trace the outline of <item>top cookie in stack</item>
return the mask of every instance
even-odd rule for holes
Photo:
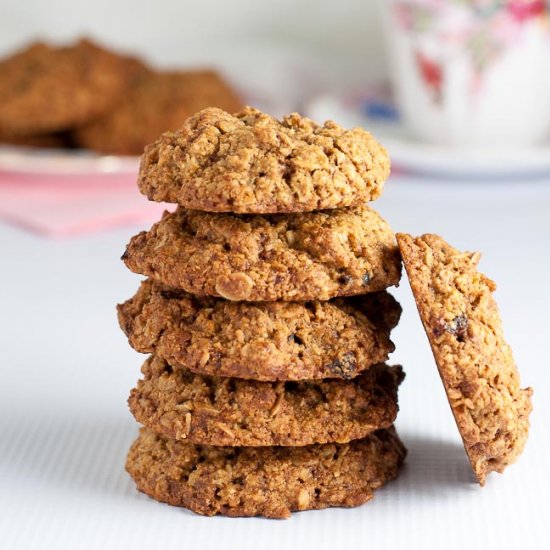
[[[205,109],[189,119],[179,131],[166,133],[155,143],[147,147],[143,157],[138,184],[141,191],[151,200],[176,203],[187,208],[209,212],[224,212],[256,214],[302,212],[362,205],[379,197],[391,169],[387,152],[369,133],[359,128],[347,131],[330,120],[321,126],[295,113],[279,120],[250,107],[236,115],[231,115],[219,109]]]
[[[386,150],[362,129],[346,130],[329,121],[323,127],[294,113],[280,121],[249,107],[235,116],[214,108],[196,113],[178,131],[165,133],[144,152],[138,183],[141,191],[153,200],[177,203],[178,207],[150,229],[133,237],[122,259],[131,270],[149,277],[134,297],[119,306],[119,321],[131,344],[139,352],[152,353],[142,369],[144,377],[130,395],[129,406],[136,419],[146,426],[128,454],[127,467],[139,489],[156,499],[207,514],[287,516],[294,510],[357,505],[371,499],[375,490],[396,476],[406,452],[393,427],[397,411],[397,389],[404,376],[401,368],[383,364],[394,347],[388,336],[400,317],[400,305],[384,290],[400,281],[401,263],[393,232],[385,221],[364,203],[377,198],[390,171]]]
[[[237,301],[323,300],[381,290],[399,282],[401,265],[392,230],[382,218],[364,203],[379,197],[390,169],[389,158],[384,148],[367,132],[361,129],[346,130],[331,121],[321,126],[295,113],[279,121],[254,109],[248,108],[234,116],[218,109],[207,109],[190,118],[179,131],[166,133],[155,143],[147,147],[143,156],[138,184],[141,191],[153,200],[178,203],[181,208],[166,215],[152,229],[133,238],[124,257],[128,267],[161,283],[202,296],[209,295]]]

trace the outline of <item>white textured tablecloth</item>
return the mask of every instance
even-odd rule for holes
[[[392,360],[403,364],[408,374],[400,395],[399,431],[410,451],[405,470],[398,480],[380,491],[372,502],[356,509],[337,509],[296,514],[289,520],[205,518],[155,502],[136,492],[123,467],[125,454],[138,429],[126,407],[126,396],[138,377],[143,357],[131,350],[117,325],[114,304],[133,295],[140,279],[126,270],[118,259],[136,227],[73,240],[49,240],[6,226],[0,226],[0,343],[2,347],[0,397],[0,549],[135,549],[328,548],[416,549],[547,548],[550,493],[549,363],[550,259],[550,181],[474,184],[393,177],[383,198],[375,205],[398,231],[440,233],[455,246],[484,252],[480,268],[499,283],[498,297],[506,336],[512,345],[524,384],[535,388],[531,435],[524,456],[503,475],[492,474],[483,490],[475,485],[406,281],[396,292],[405,312],[393,336],[398,348]]]

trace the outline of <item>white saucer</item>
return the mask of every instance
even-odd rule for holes
[[[140,157],[101,155],[78,150],[48,149],[42,149],[16,146],[0,145],[0,172],[6,172],[22,174],[59,175],[129,174],[137,174]]]
[[[550,174],[550,144],[532,148],[505,150],[482,150],[464,149],[448,146],[423,143],[412,137],[399,121],[397,116],[366,116],[365,105],[369,100],[368,94],[355,94],[348,97],[320,96],[309,102],[305,110],[307,115],[318,122],[333,119],[346,128],[363,127],[373,133],[389,151],[394,168],[420,174],[464,178],[500,178],[536,177]],[[392,110],[391,102],[388,102],[388,113]]]

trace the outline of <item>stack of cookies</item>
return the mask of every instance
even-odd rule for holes
[[[130,410],[144,427],[128,454],[127,469],[141,491],[156,499],[209,515],[288,517],[292,511],[338,506],[356,506],[372,498],[374,490],[397,475],[406,452],[393,427],[397,412],[397,389],[404,376],[401,367],[384,364],[394,347],[389,334],[400,318],[401,308],[385,289],[400,282],[401,263],[393,232],[386,222],[365,203],[378,197],[389,174],[388,153],[368,133],[360,129],[348,131],[329,121],[322,127],[294,113],[280,121],[249,107],[235,116],[214,108],[200,111],[175,132],[164,133],[142,156],[138,187],[150,199],[179,205],[149,230],[133,237],[122,258],[131,271],[147,276],[135,296],[118,307],[120,324],[136,351],[151,354],[142,368],[143,378],[129,396]]]

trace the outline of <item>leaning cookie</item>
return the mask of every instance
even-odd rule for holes
[[[532,389],[520,389],[520,381],[510,348],[503,338],[500,316],[492,294],[496,287],[494,282],[476,270],[479,254],[458,251],[436,235],[425,235],[415,238],[405,234],[398,234],[397,239],[420,315],[434,354],[444,386],[468,456],[479,483],[483,486],[487,474],[493,471],[501,472],[518,458],[524,447],[528,434]]]
[[[400,319],[401,307],[388,292],[379,292],[351,298],[341,298],[326,302],[267,302],[261,303],[235,302],[209,297],[202,298],[146,280],[141,285],[135,296],[117,307],[120,326],[126,334],[132,347],[141,353],[153,353],[165,359],[174,367],[181,367],[198,373],[267,381],[330,378],[352,378],[374,364],[384,362],[395,348],[388,335]]]
[[[257,213],[302,212],[358,205],[378,198],[390,171],[390,162],[386,150],[367,132],[359,128],[347,130],[330,121],[321,126],[295,113],[284,118],[280,121],[255,109],[247,108],[234,116],[219,109],[212,108],[203,110],[185,122],[179,131],[166,133],[146,149],[142,161],[138,183],[140,190],[152,200],[177,203],[191,209],[214,212]]]
[[[130,393],[129,406],[137,421],[154,431],[170,438],[184,440],[197,444],[237,446],[301,446],[315,443],[346,442],[364,437],[378,429],[391,427],[398,412],[397,389],[404,377],[401,367],[390,367],[384,364],[374,366],[352,380],[332,380],[293,382],[262,382],[232,378],[205,376],[181,369],[174,370],[162,359],[151,355],[142,368],[144,377]]]
[[[138,59],[118,55],[102,48],[88,40],[81,40],[72,45],[60,47],[40,43],[36,43],[0,62],[0,133],[12,136],[59,132],[78,126],[105,112],[121,100],[137,76],[147,70]]]
[[[107,113],[76,130],[74,134],[76,142],[83,147],[111,154],[141,155],[145,147],[159,137],[165,131],[178,129],[188,117],[197,111],[206,107],[219,107],[232,112],[241,108],[242,104],[234,90],[222,78],[218,73],[208,70],[193,70],[195,71],[148,72],[139,79],[122,101]]]
[[[364,206],[349,209],[301,214],[246,216],[197,212],[179,208],[173,213],[166,212],[161,220],[147,232],[142,232],[131,239],[122,258],[131,271],[145,275],[168,286],[182,289],[199,296],[210,295],[236,301],[294,301],[321,300],[382,290],[398,283],[401,275],[401,263],[393,232],[387,223],[371,208]]]
[[[333,443],[300,447],[219,447],[199,446],[166,438],[143,428],[129,451],[126,468],[140,490],[156,500],[187,508],[202,515],[251,516],[263,516],[271,518],[288,518],[293,511],[334,507],[354,507],[373,499],[374,491],[397,476],[407,451],[393,428],[377,431],[366,438],[343,444]]]

